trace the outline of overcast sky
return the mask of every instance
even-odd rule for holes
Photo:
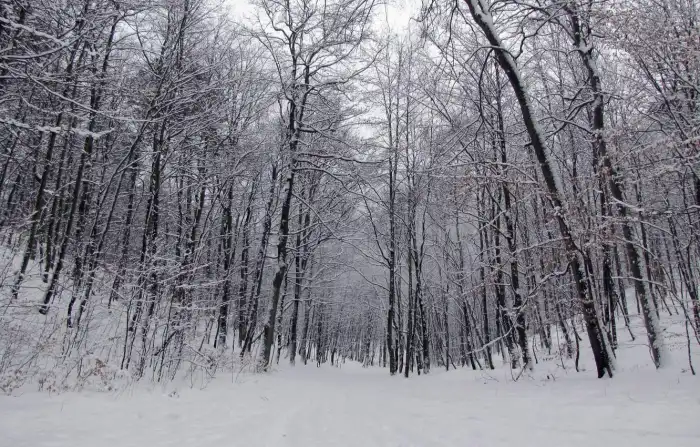
[[[386,22],[394,32],[400,32],[405,29],[408,24],[411,17],[417,10],[421,0],[387,0],[387,4],[377,10],[377,14],[383,14]],[[249,0],[224,0],[229,6],[234,16],[241,18],[245,18],[253,13],[254,9],[251,5]]]

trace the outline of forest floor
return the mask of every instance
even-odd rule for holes
[[[390,377],[383,368],[365,368],[349,362],[340,367],[284,366],[266,375],[242,374],[216,378],[203,389],[196,383],[172,382],[166,387],[133,386],[120,393],[91,392],[54,394],[33,391],[0,397],[0,447],[84,446],[190,446],[194,447],[247,446],[539,446],[700,446],[700,425],[697,418],[700,408],[700,381],[679,365],[657,372],[644,363],[619,371],[614,379],[596,379],[593,370],[579,372],[540,362],[539,368],[514,382],[507,368],[486,372],[463,369],[449,372],[434,369],[428,376]]]
[[[575,371],[572,360],[563,361],[556,353],[544,356],[540,349],[534,371],[521,374],[504,366],[500,358],[495,358],[496,371],[473,371],[469,368],[448,371],[435,366],[428,376],[390,377],[385,368],[365,368],[349,361],[340,367],[312,364],[291,368],[285,358],[268,374],[219,371],[212,381],[183,377],[156,385],[145,379],[135,384],[121,376],[122,382],[89,384],[80,390],[55,393],[39,390],[34,380],[12,390],[10,395],[0,394],[0,447],[132,447],[184,446],[188,447],[327,446],[431,446],[514,447],[700,446],[700,376],[692,376],[688,366],[688,346],[681,315],[664,319],[666,347],[671,361],[658,372],[651,364],[639,315],[632,315],[632,329],[638,336],[633,341],[619,321],[620,346],[617,352],[615,378],[597,379],[585,339],[581,344],[580,372]],[[53,327],[61,328],[65,309],[53,310],[48,317],[38,315],[35,306],[4,306],[14,312],[0,318],[0,342],[23,344],[44,326],[46,317],[57,319]],[[120,333],[118,322],[125,319],[107,313],[97,318],[102,332]],[[39,302],[40,280],[34,278],[26,293],[29,304]],[[700,373],[700,345],[691,342],[696,371]],[[51,372],[54,364],[48,357],[37,364]],[[94,350],[100,340],[94,340],[84,348]],[[119,391],[96,391],[109,388]]]

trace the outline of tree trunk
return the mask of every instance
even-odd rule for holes
[[[576,287],[577,295],[582,307],[588,335],[593,353],[599,379],[607,373],[611,378],[613,367],[610,352],[606,344],[604,334],[601,329],[595,304],[589,293],[578,256],[579,251],[576,245],[570,228],[563,214],[565,208],[548,159],[544,141],[542,137],[517,66],[511,55],[503,46],[495,30],[490,12],[484,9],[478,0],[465,0],[470,11],[472,17],[482,31],[492,47],[499,65],[504,71],[516,96],[532,147],[539,163],[551,204],[555,212],[555,217],[567,251],[570,258],[570,264]]]

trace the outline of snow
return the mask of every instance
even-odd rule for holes
[[[52,35],[39,31],[35,29],[13,21],[8,19],[4,17],[0,17],[0,23],[10,27],[17,30],[21,30],[34,35],[40,37],[50,40],[59,45],[63,47],[66,47],[70,44],[59,39]]]
[[[534,349],[538,362],[530,372],[510,371],[499,357],[494,358],[496,371],[473,371],[468,368],[446,372],[434,366],[430,374],[408,378],[389,376],[386,368],[364,367],[349,361],[340,367],[301,365],[291,368],[284,357],[272,373],[254,374],[241,367],[221,367],[213,379],[183,374],[171,382],[152,384],[150,374],[135,384],[123,371],[104,382],[99,375],[80,381],[79,391],[49,393],[51,379],[60,388],[60,378],[73,363],[67,360],[59,369],[50,351],[34,379],[12,388],[9,395],[0,394],[0,447],[137,447],[182,446],[205,447],[238,446],[451,446],[462,445],[492,447],[660,446],[679,447],[700,445],[700,424],[696,423],[700,408],[700,378],[688,372],[687,344],[682,313],[672,317],[662,314],[671,363],[661,370],[655,370],[646,347],[642,317],[631,314],[631,326],[638,338],[632,342],[622,320],[618,320],[619,346],[614,379],[596,379],[590,347],[581,341],[581,371],[576,373],[571,360],[560,360],[556,347],[550,355]],[[31,304],[40,301],[41,280],[34,269],[16,304],[0,306],[7,314],[0,322],[0,340],[12,347],[28,349],[40,341],[34,336],[46,318],[65,318],[65,301],[51,309],[48,317],[41,316]],[[123,333],[117,323],[125,319],[115,310],[113,315],[94,304],[92,329],[100,336],[85,342],[75,355],[82,354],[83,378],[97,359],[108,360],[99,351],[101,334]],[[691,348],[696,369],[700,364],[700,346],[692,339]],[[16,263],[0,268],[0,275],[8,277]],[[45,380],[44,391],[37,391],[40,380]],[[630,298],[628,305],[633,312],[635,304]]]
[[[110,129],[100,132],[93,132],[85,128],[61,126],[35,126],[18,121],[11,118],[0,117],[0,123],[5,124],[19,128],[41,132],[59,134],[67,131],[81,137],[90,137],[96,140],[103,138],[114,131],[114,129]]]
[[[667,445],[677,447],[700,445],[700,425],[696,424],[700,401],[698,380],[689,374],[658,372],[648,368],[619,372],[613,380],[598,380],[589,372],[559,371],[554,379],[522,377],[515,383],[507,370],[501,368],[490,374],[472,370],[434,371],[428,375],[409,379],[388,376],[386,370],[347,363],[340,368],[307,366],[285,367],[271,374],[219,377],[203,389],[182,383],[183,389],[136,387],[120,394],[82,392],[56,395],[34,392],[18,396],[0,397],[0,445],[9,447],[72,446],[331,446],[566,446]]]

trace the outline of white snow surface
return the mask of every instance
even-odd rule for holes
[[[536,350],[539,361],[532,372],[510,371],[499,356],[493,356],[497,370],[474,371],[464,368],[447,372],[435,366],[428,376],[390,377],[386,368],[365,367],[349,361],[339,367],[312,364],[289,367],[286,357],[268,374],[249,374],[243,366],[219,369],[214,379],[201,379],[202,374],[182,374],[174,380],[154,385],[149,370],[143,380],[133,383],[126,372],[116,372],[105,384],[100,377],[63,384],[59,379],[76,366],[73,358],[57,363],[66,325],[55,323],[59,330],[36,366],[33,378],[0,397],[0,447],[160,447],[352,446],[587,447],[669,447],[700,446],[700,376],[691,375],[688,365],[688,345],[681,315],[663,315],[664,337],[671,362],[659,371],[653,367],[645,341],[641,316],[633,313],[631,325],[638,338],[631,340],[621,319],[617,321],[620,340],[614,378],[597,379],[590,349],[584,339],[581,344],[580,373],[575,371],[572,360],[562,360],[556,347],[550,355]],[[45,317],[37,313],[36,304],[40,299],[41,281],[35,274],[23,290],[18,303],[0,301],[4,313],[0,323],[0,348],[4,342],[20,361],[31,355],[46,318],[64,318],[65,299]],[[99,347],[104,334],[123,334],[119,321],[124,321],[117,303],[111,312],[93,299],[93,339],[87,340],[76,353],[88,369],[99,358],[108,361]],[[691,338],[691,349],[696,372],[700,367],[700,345]],[[76,389],[56,394],[46,390],[53,389]],[[41,378],[47,381],[44,391],[38,391]],[[15,352],[12,343],[28,350]],[[113,357],[108,370],[114,372]],[[4,271],[0,262],[0,280]]]
[[[459,446],[669,446],[700,446],[700,424],[696,423],[700,402],[699,380],[685,372],[656,371],[648,368],[619,372],[615,379],[595,379],[593,372],[562,371],[523,376],[515,383],[506,369],[487,372],[465,370],[447,372],[434,370],[428,375],[413,378],[389,377],[386,369],[366,368],[348,362],[340,368],[328,366],[283,366],[269,374],[219,377],[202,389],[180,382],[150,389],[137,386],[119,394],[90,392],[57,394],[33,391],[20,395],[0,397],[0,445],[10,447],[68,446],[74,447],[107,446]]]

